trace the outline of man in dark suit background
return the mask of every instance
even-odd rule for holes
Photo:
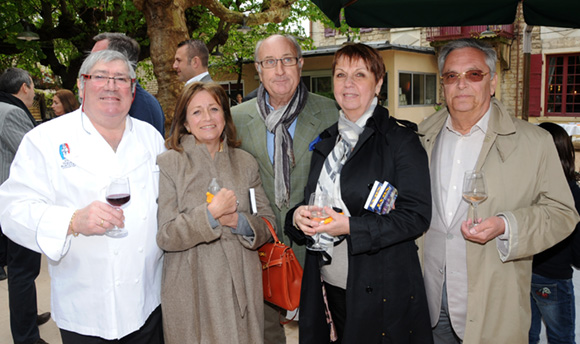
[[[177,73],[179,81],[183,82],[187,85],[193,82],[199,81],[204,82],[209,82],[213,81],[208,71],[209,52],[205,44],[199,40],[186,40],[179,43],[175,55],[173,68]]]
[[[50,311],[37,316],[37,301],[35,280],[40,271],[41,259],[40,254],[19,245],[4,237],[7,242],[8,289],[9,293],[10,323],[14,344],[47,343],[40,338],[38,326],[47,322],[50,318]],[[28,72],[18,68],[8,68],[0,77],[0,185],[8,178],[10,167],[23,136],[37,124],[29,109],[33,104],[35,94],[33,81]]]

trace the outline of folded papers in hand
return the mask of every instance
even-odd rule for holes
[[[395,201],[397,197],[398,193],[396,188],[386,181],[383,182],[375,181],[367,199],[364,208],[372,212],[383,215],[387,213],[394,208]]]

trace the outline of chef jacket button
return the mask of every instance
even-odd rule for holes
[[[366,292],[370,294],[373,292],[373,288],[369,286],[366,287]]]
[[[444,269],[442,267],[440,270],[439,268],[439,271],[442,275],[444,273]]]

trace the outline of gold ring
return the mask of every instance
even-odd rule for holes
[[[104,219],[101,218],[101,221],[100,226],[103,227],[104,227]]]

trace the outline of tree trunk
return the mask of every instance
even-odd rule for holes
[[[186,0],[134,0],[135,5],[143,12],[147,23],[147,29],[150,42],[150,54],[158,84],[158,90],[157,97],[164,111],[166,120],[166,133],[168,133],[173,117],[177,99],[180,94],[183,87],[182,83],[178,81],[177,76],[172,67],[175,53],[178,43],[189,38],[184,11],[186,7]]]

